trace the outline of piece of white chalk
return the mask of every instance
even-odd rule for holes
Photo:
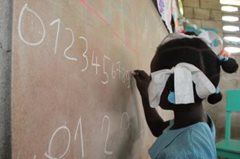
[[[132,76],[133,75],[135,75],[138,74],[134,71],[131,71]]]

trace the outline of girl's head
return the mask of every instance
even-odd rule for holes
[[[193,68],[201,71],[211,84],[215,91],[207,95],[208,101],[209,103],[214,104],[220,101],[222,97],[220,92],[217,90],[220,78],[220,67],[221,65],[223,70],[229,73],[235,72],[237,70],[238,66],[235,60],[229,57],[228,60],[219,60],[219,58],[205,42],[199,38],[195,36],[183,36],[180,38],[174,38],[170,40],[166,40],[158,47],[155,55],[152,60],[151,65],[151,73],[154,74],[154,72],[161,70],[171,70],[175,67],[182,63],[193,65]],[[198,89],[195,87],[205,87],[203,86],[196,86],[196,82],[191,81],[193,95],[194,97],[194,102],[187,103],[181,104],[177,104],[172,101],[171,98],[175,98],[174,93],[176,94],[174,87],[174,83],[178,83],[173,80],[177,77],[175,73],[171,73],[166,81],[166,83],[160,97],[160,101],[159,105],[165,109],[171,109],[180,108],[180,105],[189,106],[193,103],[199,103],[203,101],[203,97],[199,97]],[[184,74],[181,78],[185,78]],[[174,79],[174,75],[176,76]],[[192,78],[198,78],[197,77]]]

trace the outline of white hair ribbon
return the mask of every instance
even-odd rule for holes
[[[196,87],[195,86],[197,95],[201,98],[205,98],[211,94],[215,93],[216,89],[214,85],[212,83],[206,76],[203,72],[193,65],[188,63],[180,63],[171,69],[165,69],[161,70],[151,73],[152,80],[151,81],[149,85],[148,91],[149,97],[150,106],[154,108],[158,106],[160,102],[160,98],[165,86],[168,79],[171,74],[174,74],[174,84],[175,100],[175,104],[183,104],[194,103],[194,97],[193,86],[192,82],[194,82]]]

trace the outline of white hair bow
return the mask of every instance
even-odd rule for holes
[[[197,95],[201,98],[205,98],[211,94],[215,93],[216,89],[212,82],[207,78],[205,74],[196,67],[194,65],[187,63],[180,63],[171,69],[165,69],[161,70],[151,73],[152,80],[151,81],[149,85],[148,91],[149,97],[150,106],[153,108],[158,106],[160,102],[160,98],[165,86],[168,79],[171,74],[174,74],[174,84],[175,100],[175,104],[185,104],[194,103],[195,101],[194,102],[193,82],[195,83],[196,91]]]

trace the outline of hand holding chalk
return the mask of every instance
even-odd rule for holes
[[[131,75],[136,76],[134,75],[138,75],[138,72],[134,70],[135,71],[131,71]]]
[[[148,86],[150,82],[151,78],[150,77],[145,71],[141,70],[135,70],[131,72],[131,73],[135,79],[136,81],[137,87],[142,97],[147,97],[148,99]]]

